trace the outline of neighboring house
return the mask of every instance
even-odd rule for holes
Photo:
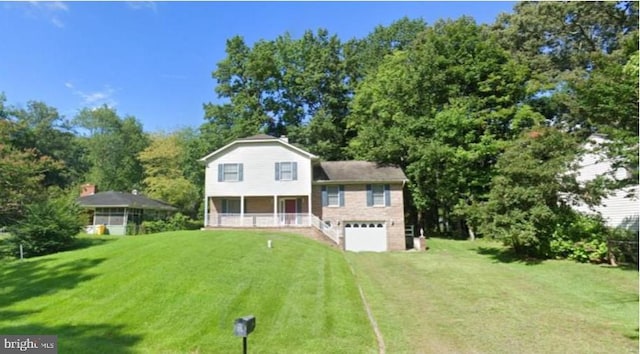
[[[90,234],[97,233],[97,225],[105,225],[107,233],[113,235],[125,235],[138,228],[143,220],[153,219],[167,216],[176,211],[177,209],[167,203],[142,196],[136,192],[132,193],[116,192],[112,191],[104,192],[97,192],[96,185],[86,184],[82,186],[82,194],[77,200],[78,204],[89,212],[89,224],[86,228],[86,232]]]
[[[609,227],[620,227],[638,232],[639,217],[638,184],[613,191],[610,195],[603,199],[599,206],[591,207],[584,204],[579,204],[573,207],[576,210],[587,213],[597,213],[601,215]],[[628,172],[624,168],[620,168],[616,171],[612,171],[612,163],[600,149],[607,141],[605,137],[598,135],[594,135],[589,138],[589,142],[585,145],[586,153],[582,155],[578,163],[579,166],[577,178],[578,182],[583,183],[592,180],[601,175],[609,175],[613,172],[612,178],[623,179],[627,177]]]
[[[316,227],[347,250],[358,251],[405,250],[403,191],[406,178],[402,170],[396,167],[379,166],[372,162],[352,161],[320,162],[317,156],[289,143],[287,139],[263,134],[236,140],[200,159],[206,165],[205,176],[205,227]]]

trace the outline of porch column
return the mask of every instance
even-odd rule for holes
[[[244,196],[243,194],[240,198],[240,218],[241,216],[240,225],[243,226],[244,224]]]
[[[204,202],[204,223],[203,221],[204,227],[207,227],[209,222],[208,217],[208,202],[209,198],[206,196],[205,195]]]
[[[274,198],[273,209],[273,216],[274,226],[278,226],[278,197],[279,196],[275,195],[272,197]]]
[[[312,215],[313,217],[312,210],[312,205],[311,194],[309,194],[308,197],[308,223],[310,227],[312,224]]]

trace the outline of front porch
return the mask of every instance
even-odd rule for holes
[[[307,227],[312,226],[312,216],[307,213],[221,213],[211,213],[207,215],[206,227]]]
[[[311,198],[307,195],[300,196],[252,196],[208,197],[206,202],[205,227],[272,227],[295,226],[311,226]]]

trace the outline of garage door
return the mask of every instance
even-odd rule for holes
[[[344,234],[345,236],[345,250],[358,252],[361,251],[367,251],[382,252],[387,250],[387,232],[385,223],[372,221],[355,221],[353,222],[345,222]]]

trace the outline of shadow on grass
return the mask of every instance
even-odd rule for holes
[[[541,264],[542,260],[531,258],[524,258],[516,254],[510,249],[490,247],[479,247],[475,249],[478,254],[487,256],[492,259],[496,262],[505,263],[515,263],[513,262],[523,263],[527,265],[534,265]]]
[[[1,286],[0,291],[0,314],[5,314],[9,316],[18,317],[20,313],[13,313],[6,308],[17,302],[40,296],[49,295],[61,290],[71,289],[84,281],[94,278],[96,275],[87,272],[104,261],[104,258],[94,259],[81,259],[53,265],[48,264],[55,261],[56,257],[48,257],[33,260],[21,261],[16,261],[3,265],[0,269]]]
[[[58,339],[58,353],[134,353],[133,346],[143,338],[141,336],[125,332],[124,326],[119,325],[97,324],[61,325],[55,326],[36,324],[16,326],[9,326],[2,329],[2,334],[15,335],[57,335]]]
[[[93,237],[85,236],[77,237],[74,241],[66,251],[77,250],[97,246],[105,244],[112,241],[116,240],[115,238]]]
[[[639,328],[636,328],[635,331],[635,333],[631,334],[625,334],[625,338],[626,337],[633,340],[638,340],[640,338],[639,335]]]

